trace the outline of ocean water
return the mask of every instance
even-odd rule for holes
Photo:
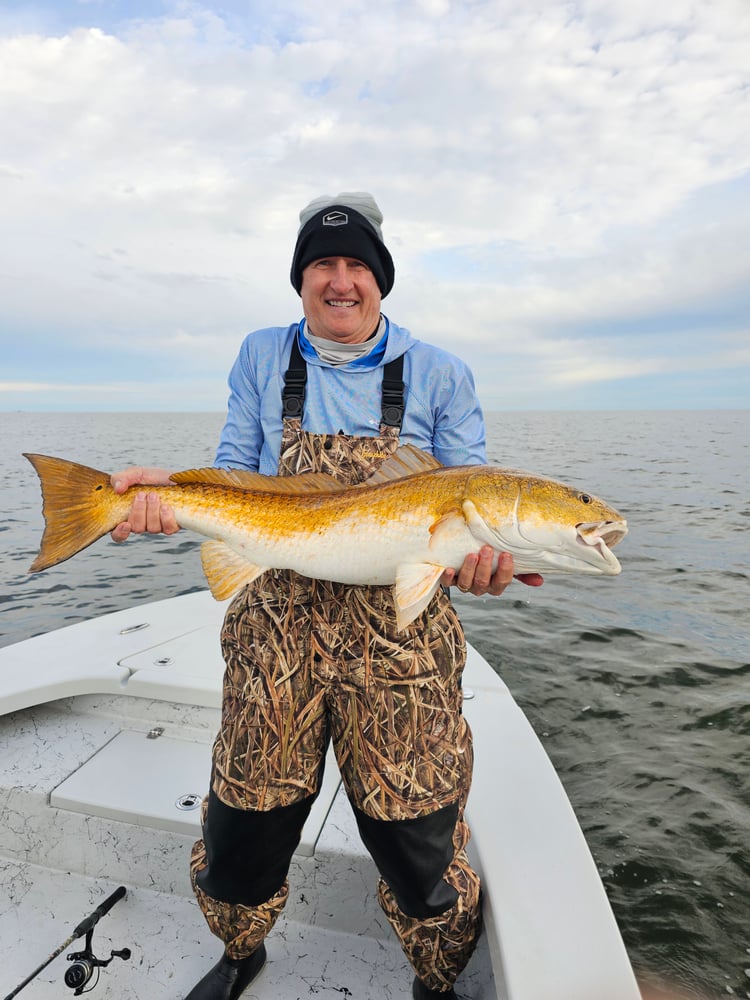
[[[598,866],[636,971],[644,982],[670,982],[687,997],[750,997],[750,539],[750,411],[662,412],[488,413],[489,461],[561,478],[607,500],[629,520],[630,533],[616,550],[624,570],[617,578],[553,578],[537,590],[515,583],[500,599],[456,597],[469,638],[502,676],[538,732],[565,785]],[[20,453],[27,451],[57,455],[110,471],[135,463],[187,468],[210,464],[223,417],[219,414],[68,414],[0,413],[0,646],[95,615],[204,587],[196,537],[184,532],[170,538],[137,538],[118,548],[105,538],[69,562],[33,577],[26,573],[42,537],[41,501],[35,473]]]

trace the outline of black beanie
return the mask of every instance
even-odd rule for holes
[[[384,298],[393,286],[395,277],[393,260],[374,225],[361,213],[348,205],[336,203],[327,205],[307,220],[299,231],[291,268],[291,282],[299,295],[302,285],[302,271],[313,261],[333,256],[350,257],[361,261],[371,269]]]

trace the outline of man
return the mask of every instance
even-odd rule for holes
[[[473,952],[481,926],[479,880],[465,857],[469,832],[463,818],[472,765],[471,734],[461,712],[461,675],[465,660],[464,636],[446,589],[452,584],[475,594],[501,594],[513,578],[512,557],[502,553],[493,574],[493,552],[488,546],[442,577],[445,586],[412,624],[398,633],[390,587],[356,587],[305,578],[290,571],[270,571],[241,591],[230,604],[221,635],[226,667],[221,728],[214,745],[211,789],[204,805],[203,836],[192,851],[191,872],[197,899],[212,931],[224,941],[225,954],[189,994],[187,1000],[236,1000],[266,961],[264,941],[286,902],[288,866],[318,788],[329,733],[362,837],[381,874],[378,898],[416,974],[411,991],[416,1000],[456,997],[453,984]],[[325,472],[349,484],[363,483],[401,443],[409,442],[435,455],[445,466],[485,463],[484,423],[468,367],[453,355],[421,342],[380,314],[381,301],[394,284],[394,264],[381,236],[382,215],[371,195],[359,193],[319,198],[302,210],[291,270],[291,282],[302,298],[304,320],[287,327],[257,331],[246,338],[231,373],[228,412],[215,464],[286,476],[308,471]],[[131,531],[177,531],[173,512],[144,490],[112,537],[122,542]],[[112,477],[116,489],[167,482],[167,470],[131,469]],[[542,577],[530,574],[521,580],[539,586]]]

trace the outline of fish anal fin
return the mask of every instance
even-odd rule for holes
[[[435,470],[443,467],[441,463],[431,455],[412,445],[407,444],[398,448],[394,454],[385,460],[363,485],[370,486],[402,479],[408,476]]]
[[[324,473],[308,473],[286,477],[268,476],[252,471],[214,468],[203,468],[172,473],[170,478],[177,485],[214,485],[259,492],[280,494],[339,493],[344,491],[347,487],[333,477]]]
[[[265,572],[266,567],[259,567],[245,559],[222,541],[210,540],[203,543],[201,547],[201,558],[203,569],[213,597],[218,601],[224,600],[232,596],[240,589]]]
[[[402,630],[416,618],[427,606],[438,589],[444,567],[429,563],[408,563],[398,567],[394,589],[398,630]]]

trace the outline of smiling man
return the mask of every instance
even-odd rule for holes
[[[347,257],[331,257],[315,261],[304,269],[301,292],[304,313],[308,320],[309,332],[324,338],[347,344],[358,344],[368,339],[376,328],[380,317],[380,291],[373,273],[361,260]]]
[[[377,896],[416,974],[410,991],[417,1000],[456,998],[453,984],[472,954],[481,925],[479,880],[465,856],[469,834],[463,814],[472,768],[471,734],[462,713],[461,677],[466,653],[463,632],[446,587],[454,584],[476,595],[501,594],[513,579],[512,557],[502,553],[493,574],[493,551],[486,546],[443,575],[444,584],[414,623],[399,631],[390,586],[349,586],[306,578],[287,570],[268,570],[237,594],[227,612],[221,638],[226,665],[221,729],[214,745],[211,788],[205,806],[202,839],[195,844],[190,867],[197,899],[212,931],[225,943],[224,956],[189,993],[187,1000],[236,1000],[264,966],[266,938],[288,899],[288,867],[319,786],[327,743],[331,739],[361,836],[381,873]],[[486,463],[484,423],[469,369],[458,357],[417,339],[381,314],[381,300],[394,285],[394,265],[381,233],[382,214],[369,194],[344,194],[316,199],[301,212],[290,278],[302,301],[304,316],[300,323],[256,331],[245,338],[231,373],[228,411],[215,465],[282,476],[322,472],[349,485],[361,484],[403,443],[415,444],[449,466]],[[112,537],[121,542],[132,531],[177,531],[174,513],[144,491]],[[114,474],[115,489],[168,482],[168,471],[139,468]],[[536,586],[542,579],[532,575],[523,581]]]

